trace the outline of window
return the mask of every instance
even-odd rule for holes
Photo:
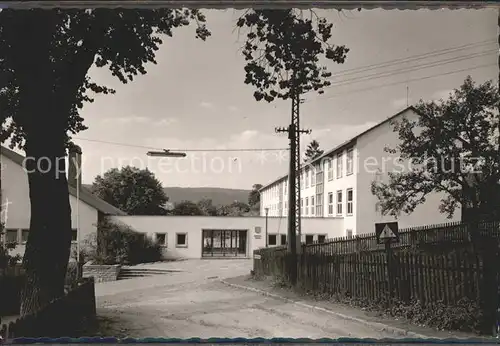
[[[323,198],[323,194],[317,194],[316,197],[316,216],[321,217],[323,216],[323,204],[322,206]]]
[[[353,149],[349,149],[347,152],[347,156],[346,171],[347,169],[346,175],[349,175],[353,173]]]
[[[342,153],[341,153],[337,155],[337,178],[341,178],[342,177],[343,167],[342,163],[343,159]]]
[[[268,234],[268,245],[271,246],[276,246],[277,244],[277,238],[276,234]]]
[[[303,200],[301,197],[300,204],[301,210],[301,214],[304,214],[303,206],[304,202],[303,204]]]
[[[326,235],[318,235],[318,243],[324,243],[326,238]]]
[[[187,247],[187,233],[176,233],[176,247]]]
[[[333,194],[331,191],[328,195],[328,212],[329,216],[333,215],[334,213],[334,205]]]
[[[314,208],[315,206],[315,199],[313,195],[311,198],[311,215],[314,215],[315,211],[314,213],[315,210]]]
[[[18,230],[16,229],[7,229],[6,232],[6,243],[17,243],[18,241]]]
[[[302,171],[300,174],[300,181],[301,189],[305,188],[304,187],[304,174]]]
[[[77,229],[72,229],[71,232],[71,241],[73,242],[77,242],[78,238],[78,233]]]
[[[312,235],[306,235],[305,238],[305,243],[308,244],[312,244],[314,240],[314,236]]]
[[[29,233],[29,229],[22,229],[21,232],[21,243],[24,244],[27,242]]]
[[[287,190],[288,186],[287,185],[287,181],[285,181],[284,184],[284,194],[286,195],[287,194]]]
[[[342,215],[342,191],[337,191],[337,215]]]
[[[314,187],[316,183],[316,168],[314,168],[311,173],[311,187]]]
[[[353,213],[353,189],[351,188],[352,189],[347,189],[347,215],[352,215]]]
[[[160,246],[166,247],[167,245],[167,234],[165,233],[155,233],[156,241]]]
[[[346,235],[348,239],[351,239],[353,237],[353,233],[352,229],[347,229],[346,231]]]
[[[310,172],[308,169],[305,174],[305,188],[309,188],[310,178]]]
[[[329,181],[333,180],[334,176],[333,173],[333,160],[330,158],[329,158],[326,163],[327,165],[328,179]]]
[[[286,245],[287,243],[287,235],[285,234],[281,234],[280,237],[281,243],[279,244],[283,245]]]
[[[305,215],[308,215],[309,209],[309,202],[308,204],[309,200],[307,196],[305,199]]]

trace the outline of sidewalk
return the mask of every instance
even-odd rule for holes
[[[245,275],[223,280],[222,282],[235,288],[251,290],[262,294],[275,296],[286,300],[293,301],[300,305],[321,310],[369,325],[373,325],[376,328],[381,328],[399,335],[406,335],[410,338],[434,338],[441,339],[454,338],[465,339],[463,338],[477,339],[482,341],[489,340],[497,340],[497,339],[485,337],[480,337],[476,335],[460,332],[439,331],[428,327],[418,326],[402,320],[392,319],[378,316],[376,312],[367,311],[344,304],[336,303],[328,301],[319,301],[309,296],[304,296],[285,288],[275,287],[271,279],[259,280],[255,280],[249,275]]]

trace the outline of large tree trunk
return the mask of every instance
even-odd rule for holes
[[[37,310],[54,299],[64,294],[64,282],[70,254],[71,240],[71,213],[67,180],[65,173],[65,150],[63,136],[65,132],[55,126],[51,128],[49,123],[44,132],[40,131],[30,134],[26,143],[26,158],[25,165],[28,172],[28,178],[30,191],[31,213],[30,231],[24,258],[24,266],[26,270],[26,284],[21,297],[21,315],[29,314]]]

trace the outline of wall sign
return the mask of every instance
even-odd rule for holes
[[[260,234],[261,232],[261,227],[260,226],[256,226],[255,228],[255,232],[256,234]]]

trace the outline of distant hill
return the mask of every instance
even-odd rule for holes
[[[228,205],[234,202],[235,200],[244,203],[248,203],[248,196],[251,190],[228,189],[224,188],[202,187],[187,188],[185,187],[165,187],[164,190],[166,194],[169,198],[169,202],[176,203],[186,200],[188,201],[197,202],[205,198],[207,199],[211,199],[214,205]],[[91,188],[91,185],[84,185],[88,188]]]

